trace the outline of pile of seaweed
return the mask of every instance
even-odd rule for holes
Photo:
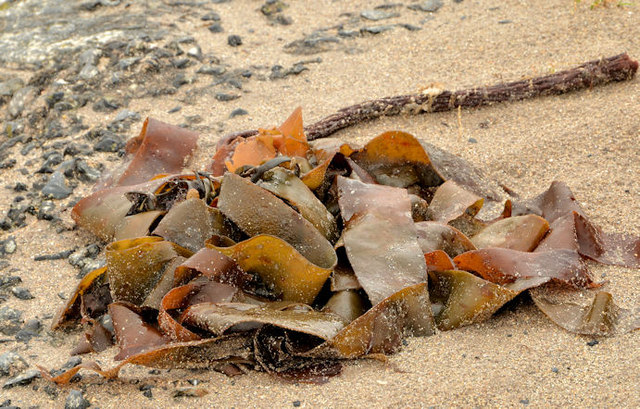
[[[136,364],[159,368],[211,368],[233,376],[254,368],[294,381],[320,382],[341,372],[343,360],[394,353],[408,336],[426,336],[486,320],[515,297],[527,292],[541,311],[560,327],[580,335],[607,336],[640,328],[640,315],[618,307],[588,272],[588,261],[640,268],[640,238],[606,233],[590,222],[565,183],[557,182],[533,200],[503,200],[483,184],[479,171],[459,159],[402,132],[386,132],[359,148],[335,139],[306,141],[300,108],[278,128],[259,130],[258,135],[222,140],[206,171],[181,173],[197,146],[197,134],[148,118],[139,136],[127,144],[132,160],[74,207],[73,216],[78,224],[106,241],[106,266],[85,276],[54,321],[54,328],[82,323],[86,330],[73,354],[102,351],[115,343],[119,348],[114,369],[102,370],[96,363],[85,363],[55,377],[43,370],[45,377],[64,385],[81,367],[115,378],[123,364]],[[486,202],[505,209],[487,221],[477,216]]]

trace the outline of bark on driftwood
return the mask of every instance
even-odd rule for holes
[[[632,59],[625,53],[616,56],[590,61],[574,68],[558,72],[550,75],[484,87],[467,89],[456,91],[440,91],[394,96],[368,101],[341,109],[335,113],[305,128],[305,132],[309,140],[324,138],[340,130],[362,122],[385,116],[404,114],[415,114],[453,110],[459,107],[469,108],[509,101],[515,101],[549,95],[557,95],[605,84],[615,81],[623,81],[633,78],[638,69],[638,62]],[[227,135],[219,142],[219,146],[239,137],[247,137],[258,133],[256,129]]]

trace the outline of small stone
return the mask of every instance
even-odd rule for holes
[[[33,369],[34,370],[29,370],[25,372],[6,381],[3,385],[3,389],[9,389],[18,386],[23,386],[27,385],[31,383],[36,379],[41,377],[40,371]]]
[[[222,66],[218,65],[202,65],[197,71],[197,73],[201,74],[210,75],[220,76],[226,72],[226,68]]]
[[[229,35],[227,39],[228,44],[232,47],[237,47],[243,44],[242,39],[239,35]]]
[[[95,182],[101,176],[101,172],[96,169],[89,166],[85,161],[81,159],[77,159],[74,164],[78,179],[85,182]]]
[[[507,19],[503,19],[505,20],[500,20],[499,19],[498,24],[509,24],[513,22],[514,21]]]
[[[81,70],[78,75],[80,79],[87,80],[91,79],[95,77],[99,74],[99,71],[97,67],[91,64],[86,64]]]
[[[230,115],[230,118],[233,118],[239,116],[248,115],[248,111],[244,109],[240,108],[237,108],[232,111]]]
[[[13,96],[13,94],[25,86],[24,81],[21,79],[16,77],[0,83],[0,97],[9,97]]]
[[[521,398],[520,403],[524,405],[528,405],[530,403],[528,399],[522,399]]]
[[[289,6],[281,0],[268,0],[261,6],[260,10],[262,14],[268,17],[272,16],[285,10]]]
[[[226,102],[234,100],[240,98],[240,95],[236,94],[232,94],[220,92],[215,95],[216,100],[223,102]]]
[[[8,108],[8,112],[11,118],[15,118],[21,115],[26,106],[30,104],[34,100],[36,96],[36,89],[31,86],[26,86],[15,92],[9,104]]]
[[[127,70],[131,68],[141,60],[141,58],[139,57],[130,57],[132,58],[127,58],[121,59],[118,63],[118,68],[123,71]]]
[[[554,373],[558,373],[559,371],[560,370],[556,367],[554,367],[550,370]]]
[[[470,137],[469,139],[468,137],[468,142],[471,143],[478,143],[477,139],[472,137]]]
[[[418,31],[422,30],[422,27],[410,24],[402,23],[403,24],[399,24],[399,26],[404,28],[409,31]]]
[[[172,397],[202,397],[209,393],[208,390],[201,387],[180,387],[175,390]]]
[[[0,242],[2,246],[0,250],[1,254],[14,254],[17,248],[17,245],[14,238],[12,237]]]
[[[187,50],[187,55],[194,58],[198,60],[201,60],[202,58],[202,52],[201,47],[196,45],[197,46],[192,47]]]
[[[212,12],[207,13],[201,17],[201,20],[204,21],[220,21],[221,19],[219,14],[215,12],[211,11]]]
[[[209,26],[208,25],[208,30],[213,33],[220,33],[224,31],[224,30],[221,24],[219,23],[215,23]]]
[[[93,49],[88,49],[79,54],[78,59],[80,65],[83,66],[90,64],[91,65],[97,65],[101,56],[102,56],[102,52],[100,49],[92,48]]]
[[[362,27],[360,30],[361,33],[366,34],[378,34],[395,29],[393,25],[378,25],[380,26],[376,26]]]
[[[166,113],[170,113],[169,114],[178,112],[183,108],[180,106],[176,106],[172,108]]]
[[[100,140],[94,145],[94,150],[100,152],[117,152],[124,147],[125,144],[120,137],[113,133],[106,130],[102,132],[102,136]]]
[[[296,400],[292,402],[294,408],[295,407],[299,407],[301,406],[301,402],[300,400]]]
[[[119,108],[120,106],[117,102],[106,98],[102,98],[102,99],[95,103],[92,107],[93,110],[97,112],[111,112]]]
[[[140,114],[136,112],[128,110],[129,109],[122,109],[116,116],[114,120],[114,122],[119,122],[127,120],[136,120],[136,121],[141,119]]]
[[[383,10],[376,9],[372,10],[365,10],[360,13],[360,16],[365,19],[373,21],[377,21],[396,17],[400,15],[394,12]]]
[[[69,393],[65,402],[65,409],[85,409],[91,406],[90,402],[85,398],[80,390],[71,390]]]
[[[33,337],[38,337],[42,328],[42,323],[38,319],[34,318],[27,321],[22,329],[15,334],[15,339],[18,341],[28,343]]]
[[[18,276],[0,276],[0,289],[2,289],[14,286],[19,284],[22,283],[22,279]]]
[[[22,312],[18,310],[6,306],[1,308],[0,309],[0,333],[7,335],[13,335],[19,331],[22,323]]]
[[[178,73],[174,78],[172,82],[172,85],[177,88],[189,83],[189,79],[187,77],[184,73]]]
[[[36,298],[31,294],[29,289],[24,287],[13,287],[11,290],[12,294],[17,298],[23,300],[28,300]]]
[[[187,58],[180,58],[182,59],[177,59],[172,61],[173,66],[178,69],[182,69],[187,67],[191,64],[191,60],[190,60]]]
[[[152,392],[153,385],[146,384],[139,386],[139,390],[142,391],[144,396],[150,399],[154,398],[153,397]]]
[[[428,0],[426,1],[421,2],[423,3],[408,6],[409,9],[426,12],[435,12],[439,10],[443,5],[443,4],[442,0]]]
[[[0,354],[0,376],[8,376],[12,377],[28,368],[28,364],[24,358],[15,352],[11,351],[8,351]]]
[[[69,196],[73,193],[73,189],[67,186],[65,182],[65,178],[62,172],[57,171],[52,174],[50,178],[47,182],[42,189],[42,193],[45,197],[49,197],[55,199],[63,199]]]
[[[588,341],[587,344],[589,347],[592,347],[599,344],[599,341],[595,339]]]

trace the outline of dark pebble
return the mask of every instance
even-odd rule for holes
[[[514,21],[506,19],[504,20],[500,20],[499,19],[498,24],[509,24],[513,22]]]
[[[4,255],[9,254],[14,254],[17,249],[17,245],[14,238],[10,237],[2,241],[0,241],[0,254]]]
[[[247,115],[248,113],[248,111],[244,109],[240,108],[237,108],[232,111],[230,115],[230,118],[233,118],[238,116]]]
[[[168,111],[167,111],[169,114],[179,112],[182,108],[181,106],[177,106],[173,108],[172,108]]]
[[[522,399],[521,398],[520,403],[524,405],[528,405],[530,403],[528,399]]]
[[[19,284],[22,283],[22,279],[18,276],[0,276],[0,289],[2,289],[14,286]]]
[[[27,385],[31,383],[36,379],[41,377],[40,371],[33,369],[34,370],[29,370],[25,372],[6,381],[3,385],[3,389],[9,389],[18,386],[23,386]]]
[[[197,73],[201,74],[212,75],[218,76],[223,74],[226,72],[226,68],[222,66],[216,65],[217,66],[207,65],[202,65],[197,71]]]
[[[37,214],[37,218],[41,220],[53,220],[55,217],[53,213],[54,209],[55,211],[55,206],[54,202],[49,200],[44,200],[40,205],[40,207]]]
[[[215,95],[216,100],[223,102],[226,102],[234,100],[240,98],[240,95],[236,94],[232,94],[220,92]]]
[[[14,186],[13,190],[16,192],[20,192],[27,191],[28,189],[27,185],[21,182],[17,182]]]
[[[127,58],[121,59],[118,63],[118,68],[123,71],[127,70],[131,68],[141,60],[141,58],[139,57],[130,57],[132,58]]]
[[[0,333],[7,335],[13,335],[19,331],[22,323],[22,312],[18,310],[6,306],[1,308],[0,309]]]
[[[45,197],[49,197],[55,199],[63,199],[69,196],[73,193],[73,189],[66,185],[64,176],[62,172],[56,170],[51,176],[48,182],[43,187],[41,192]]]
[[[410,24],[402,23],[403,24],[399,24],[399,26],[404,28],[409,31],[418,31],[422,30],[422,27]]]
[[[227,39],[228,45],[232,46],[233,47],[237,47],[243,44],[242,39],[239,35],[229,35]]]
[[[360,13],[361,17],[367,20],[376,21],[397,17],[400,15],[395,12],[387,11],[380,9],[375,9],[373,10],[365,10]]]
[[[94,146],[94,150],[100,152],[117,152],[125,146],[125,144],[121,137],[111,132],[106,130],[102,130],[99,134],[101,135],[99,140]]]
[[[187,58],[180,58],[182,59],[177,59],[172,61],[172,65],[176,68],[178,69],[182,69],[187,67],[191,64],[191,60]]]
[[[471,143],[478,143],[477,139],[472,137],[470,137],[469,139],[468,137],[468,142]]]
[[[189,83],[189,81],[184,73],[178,73],[174,78],[172,82],[172,85],[177,88]]]
[[[295,407],[300,407],[301,405],[301,401],[297,400],[296,400],[292,402],[294,408]]]
[[[18,341],[27,343],[33,338],[39,336],[42,328],[42,324],[39,319],[34,318],[27,321],[22,329],[15,334],[15,339]]]
[[[102,98],[102,99],[95,103],[92,107],[93,110],[97,112],[111,112],[119,108],[120,106],[118,103],[112,100],[104,98]]]
[[[153,385],[146,384],[139,386],[139,390],[142,391],[143,395],[148,398],[151,399],[153,398],[152,391]]]
[[[209,12],[201,17],[201,20],[204,21],[220,21],[220,17],[218,13],[211,11],[213,12]]]
[[[213,33],[220,33],[224,31],[224,30],[221,24],[219,23],[215,23],[209,26],[208,25],[208,30]]]
[[[140,120],[141,118],[139,113],[125,109],[123,109],[117,114],[114,120],[114,122],[120,122],[128,120],[135,121]]]
[[[18,162],[14,159],[8,159],[0,163],[0,169],[10,169],[14,167],[16,164]]]
[[[588,341],[587,344],[588,346],[592,347],[599,344],[599,341],[595,339]]]
[[[23,371],[29,366],[27,362],[20,355],[13,351],[8,351],[0,354],[0,376],[14,376],[18,373]]]
[[[24,287],[13,287],[11,290],[12,294],[17,298],[23,300],[28,300],[36,298],[31,294],[29,289]]]
[[[395,29],[393,25],[378,25],[380,26],[376,26],[362,27],[360,30],[361,33],[366,34],[378,34]]]
[[[443,5],[443,4],[442,0],[428,0],[422,2],[418,4],[408,6],[409,9],[426,12],[435,12],[439,10]]]
[[[71,390],[69,393],[65,402],[65,409],[85,409],[91,406],[90,402],[85,398],[80,390]]]
[[[550,370],[554,373],[558,373],[559,371],[560,370],[556,367],[554,367]]]

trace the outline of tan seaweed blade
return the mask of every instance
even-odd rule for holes
[[[638,62],[630,58],[628,54],[624,53],[614,56],[590,61],[573,68],[544,76],[502,84],[452,91],[443,90],[437,93],[420,93],[380,98],[343,108],[304,129],[308,140],[324,138],[340,130],[359,123],[385,116],[392,116],[402,114],[415,114],[447,111],[459,108],[470,108],[508,101],[515,101],[550,95],[557,95],[601,85],[616,81],[625,81],[634,77],[638,69]],[[220,141],[223,144],[239,136],[246,137],[257,134],[258,130],[249,130],[228,135]]]

